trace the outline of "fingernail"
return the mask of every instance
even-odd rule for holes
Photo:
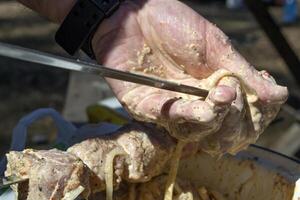
[[[276,84],[276,81],[275,80],[267,71],[263,70],[259,72],[258,72],[264,79],[274,84]]]
[[[236,96],[236,92],[234,88],[227,86],[223,85],[219,85],[212,91],[210,95],[210,99],[216,104],[228,104],[235,100]]]

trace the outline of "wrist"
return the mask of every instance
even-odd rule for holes
[[[131,16],[130,15],[134,14],[136,10],[134,3],[127,1],[121,1],[121,3],[119,7],[113,14],[113,15],[108,18],[107,18],[102,22],[99,24],[95,31],[91,41],[91,46],[93,50],[98,61],[102,63],[104,58],[114,46],[116,42],[114,41],[122,39],[121,37],[122,33],[121,32],[125,30],[128,25],[128,20]]]
[[[98,26],[100,24],[106,19],[110,17],[120,5],[120,0],[103,0],[99,1],[91,0],[78,0],[66,16],[62,24],[58,30],[55,37],[56,42],[61,46],[71,55],[73,55],[81,49],[89,56],[92,58],[94,57],[93,50],[91,44],[92,37]]]

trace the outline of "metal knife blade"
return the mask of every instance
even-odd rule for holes
[[[162,89],[183,93],[202,97],[206,97],[209,91],[198,88],[178,83],[176,83],[156,78],[128,72],[121,71],[109,68],[96,64],[94,64],[78,60],[75,60],[42,52],[13,45],[0,42],[0,55],[11,58],[30,62],[63,69],[82,72],[96,74],[106,77],[129,82],[140,84]]]

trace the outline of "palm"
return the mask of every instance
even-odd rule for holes
[[[206,143],[202,145],[207,151],[214,150],[223,151],[230,150],[234,152],[239,149],[254,141],[257,137],[275,116],[286,97],[286,89],[275,84],[267,74],[258,72],[242,57],[233,49],[226,36],[217,28],[182,3],[172,0],[149,0],[141,3],[126,2],[116,14],[104,22],[96,34],[93,42],[98,62],[120,70],[132,71],[209,89],[209,82],[220,73],[219,69],[226,69],[243,78],[245,86],[252,90],[256,91],[259,101],[254,102],[255,106],[264,117],[255,119],[256,111],[246,110],[244,105],[245,101],[238,81],[234,78],[222,78],[217,87],[210,92],[209,98],[203,99],[180,94],[114,80],[107,80],[119,99],[136,119],[145,121],[158,123],[170,130],[172,134],[181,139],[205,138]],[[219,137],[219,143],[207,147],[208,140],[212,144],[214,137]],[[271,103],[262,110],[262,103]]]

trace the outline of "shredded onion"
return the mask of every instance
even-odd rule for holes
[[[129,192],[129,196],[128,200],[136,200],[136,184],[132,183],[134,184],[130,184]]]
[[[167,181],[166,188],[164,196],[164,200],[172,200],[173,196],[174,185],[175,183],[178,169],[179,163],[181,156],[183,148],[186,144],[186,142],[182,141],[179,140],[176,147],[174,155],[172,156],[171,167],[170,165],[170,170]]]
[[[113,200],[113,173],[114,165],[113,167],[114,158],[118,155],[123,155],[125,154],[124,151],[119,149],[120,148],[116,148],[112,150],[107,154],[105,164],[105,170],[104,168],[105,173],[106,191],[106,200]]]

